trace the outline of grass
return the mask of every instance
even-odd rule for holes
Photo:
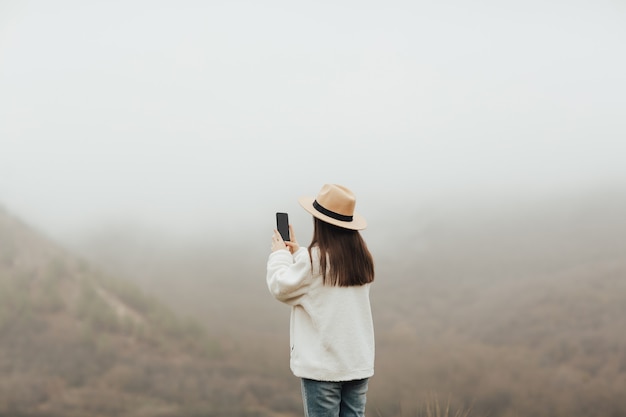
[[[442,405],[436,394],[429,394],[425,403],[417,407],[415,411],[411,412],[401,411],[401,417],[469,417],[471,413],[471,409],[461,410],[452,410],[449,397],[446,403]],[[386,417],[381,414],[380,410],[376,410],[377,414],[377,417]]]

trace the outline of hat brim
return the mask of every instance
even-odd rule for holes
[[[367,226],[366,219],[357,213],[353,213],[353,217],[352,221],[343,221],[335,219],[320,212],[312,205],[316,198],[312,197],[300,197],[298,200],[299,204],[308,212],[315,217],[327,223],[340,227],[352,230],[364,230]]]

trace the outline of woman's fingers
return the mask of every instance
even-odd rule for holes
[[[280,234],[275,228],[271,240],[271,250],[274,251],[282,249],[287,249],[287,247]]]

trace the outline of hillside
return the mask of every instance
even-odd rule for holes
[[[283,387],[269,380],[256,370],[244,369],[231,354],[232,349],[226,339],[214,339],[197,320],[183,319],[152,297],[148,296],[134,284],[113,277],[67,251],[0,208],[0,416],[92,417],[117,416],[275,416],[299,404],[281,394]]]
[[[403,216],[402,226],[387,218],[371,218],[367,238],[376,258],[377,277],[372,292],[377,340],[376,373],[368,396],[372,411],[386,417],[409,417],[434,391],[442,401],[450,397],[454,406],[473,409],[472,415],[485,416],[581,417],[626,415],[626,327],[626,195],[620,189],[570,195],[506,206],[470,203],[453,208],[417,209]],[[82,247],[86,255],[99,264],[138,282],[144,289],[165,299],[173,309],[196,316],[211,329],[222,329],[236,340],[238,362],[250,368],[263,357],[267,374],[285,383],[287,394],[297,402],[298,386],[288,370],[288,310],[270,298],[263,280],[267,251],[265,239],[238,245],[237,250],[205,244],[168,246],[165,239],[148,239],[119,232],[98,236]],[[172,271],[185,271],[172,280]],[[244,250],[245,260],[236,255]]]
[[[380,267],[387,280],[380,280],[374,298],[378,323],[378,377],[372,388],[387,402],[396,401],[408,407],[417,394],[432,390],[445,395],[449,394],[461,404],[473,407],[478,415],[513,416],[626,416],[626,333],[626,204],[626,192],[620,189],[562,196],[509,207],[466,204],[462,207],[431,213],[419,222],[422,228],[408,232],[405,243],[413,242],[411,253],[389,253],[382,257]]]

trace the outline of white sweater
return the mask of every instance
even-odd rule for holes
[[[322,277],[319,271],[319,252],[313,248],[313,271],[307,248],[301,248],[293,255],[287,250],[280,250],[270,253],[267,265],[267,284],[270,291],[278,300],[291,306],[290,329],[291,358],[290,363],[292,372],[298,377],[324,381],[346,381],[371,377],[374,372],[374,363],[375,349],[373,324],[369,296],[370,284],[346,287],[323,285]]]

